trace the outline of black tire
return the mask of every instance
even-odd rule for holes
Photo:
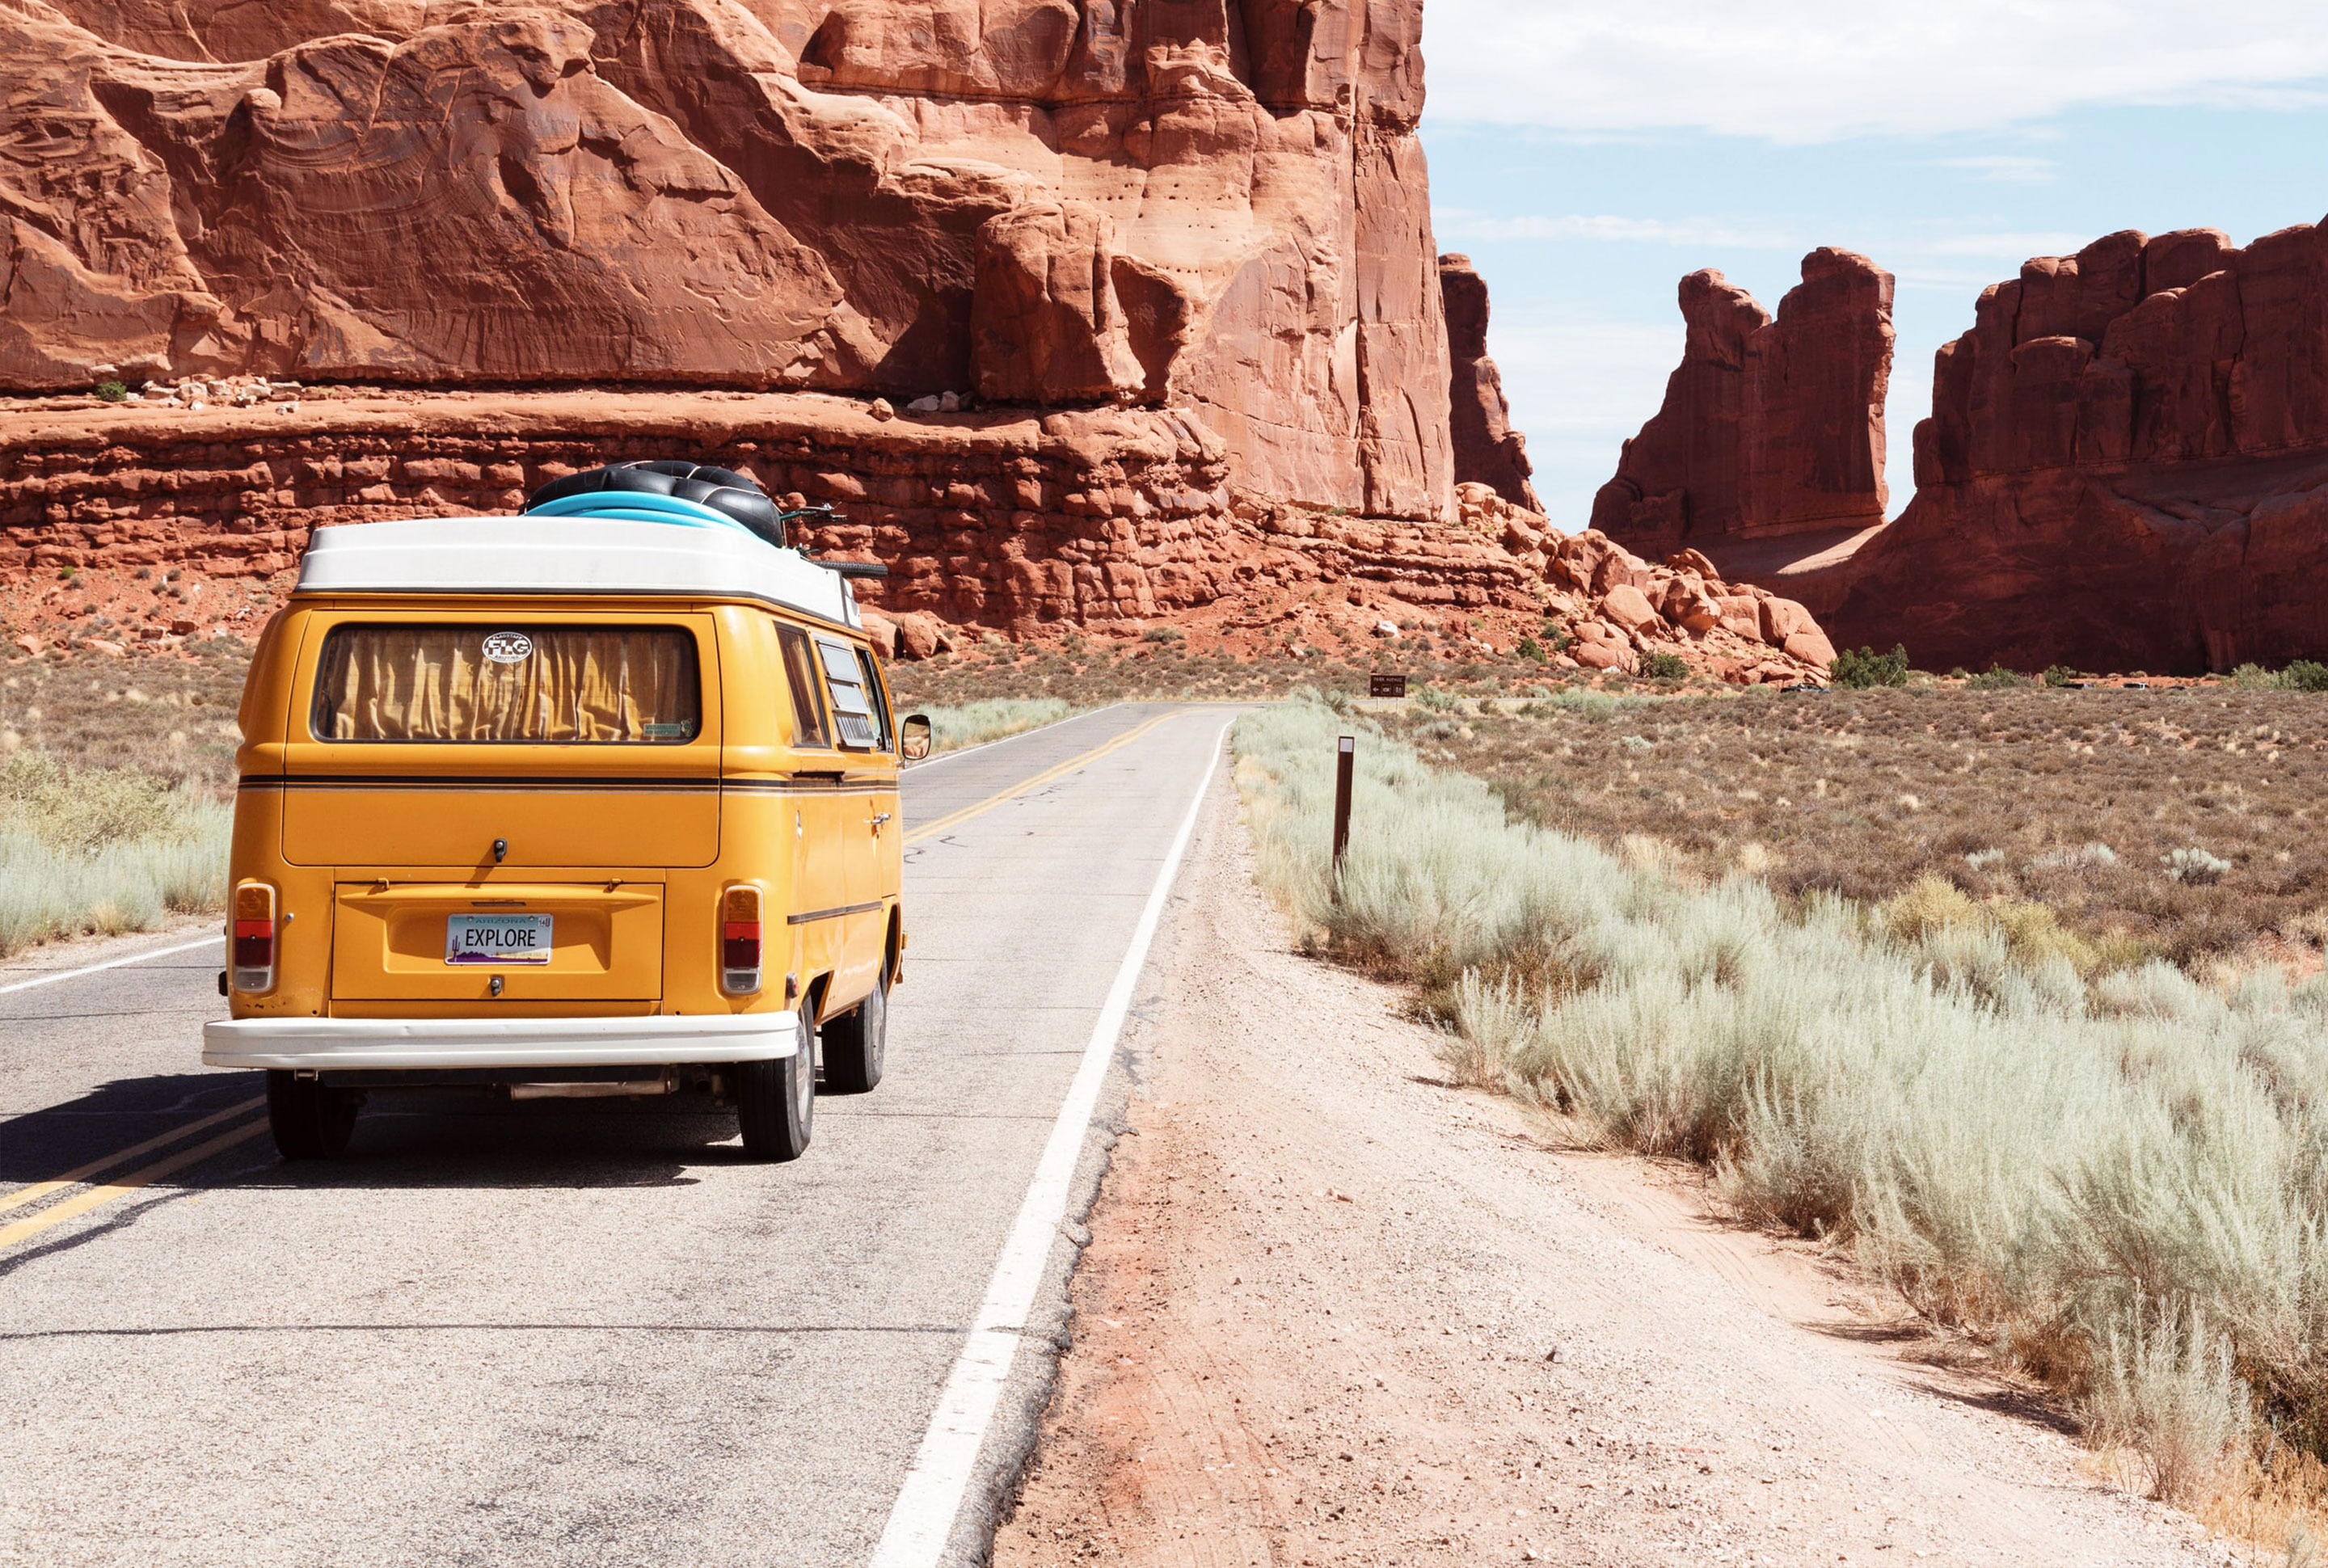
[[[270,1129],[279,1154],[288,1161],[334,1159],[346,1150],[364,1096],[360,1092],[330,1088],[313,1079],[299,1079],[289,1070],[268,1070],[267,1077],[267,1095]]]
[[[812,1131],[815,1088],[814,1048],[815,1034],[807,1005],[800,1012],[799,1047],[795,1054],[783,1059],[737,1064],[733,1070],[743,1145],[747,1160],[784,1163],[798,1159],[808,1149]]]
[[[875,989],[852,1012],[827,1022],[822,1028],[824,1091],[843,1095],[868,1093],[881,1082],[885,1066],[888,979],[885,971]]]

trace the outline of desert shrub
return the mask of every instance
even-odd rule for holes
[[[2231,868],[2231,863],[2195,845],[2176,849],[2160,858],[2169,879],[2194,886],[2208,886],[2219,881]]]
[[[2098,842],[2090,842],[2076,848],[2058,848],[2042,852],[2029,862],[2027,869],[2032,872],[2070,871],[2109,868],[2118,864],[2118,857],[2108,845]]]
[[[19,749],[0,771],[0,954],[35,942],[94,932],[108,934],[149,928],[167,915],[201,913],[223,907],[231,812],[223,805],[191,792],[168,790],[146,775],[99,768],[74,768],[44,753]]]
[[[126,400],[129,391],[125,384],[117,380],[106,380],[97,383],[93,389],[93,395],[100,400],[111,403]]]
[[[2089,678],[2084,673],[2066,665],[2055,664],[2048,666],[2040,678],[2041,683],[2050,689],[2067,689],[2078,686]]]
[[[1897,644],[1890,653],[1879,654],[1868,646],[1854,652],[1846,649],[1838,653],[1831,671],[1831,679],[1835,685],[1848,689],[1863,690],[1883,687],[1905,687],[1910,674],[1909,657],[1903,644]]]
[[[2089,982],[2051,909],[2023,900],[1978,901],[1935,877],[1877,908],[1816,893],[1790,906],[1760,878],[1683,879],[1663,855],[1619,854],[1579,836],[1516,819],[1482,780],[1434,767],[1372,728],[1360,747],[1352,840],[1338,887],[1326,867],[1337,717],[1317,703],[1292,703],[1239,721],[1235,779],[1248,806],[1262,883],[1289,908],[1311,945],[1448,997],[1450,1068],[1574,1117],[1609,1143],[1704,1160],[1741,1213],[1835,1243],[1931,1319],[1978,1334],[2079,1399],[2097,1434],[2141,1453],[2162,1496],[2187,1497],[2242,1440],[2250,1403],[2289,1441],[2328,1447],[2328,980],[2291,987],[2272,969],[2220,990],[2162,962],[2095,969]]]
[[[2252,1434],[2251,1396],[2234,1372],[2229,1346],[2208,1326],[2200,1309],[2148,1310],[2141,1300],[2105,1331],[2100,1358],[2081,1413],[2089,1433],[2102,1443],[2131,1450],[2147,1468],[2150,1496],[2185,1507],[2194,1507],[2206,1498]]]
[[[1660,651],[1647,653],[1641,659],[1640,674],[1647,680],[1676,681],[1686,680],[1691,672],[1686,662],[1679,654]]]
[[[1980,690],[2006,690],[2025,687],[2033,683],[2028,677],[1994,663],[1988,670],[1969,677],[1967,682],[1968,688]]]
[[[1150,643],[1164,645],[1177,644],[1185,641],[1185,634],[1178,628],[1167,625],[1149,627],[1142,634],[1142,640]]]
[[[2308,692],[2328,691],[2328,665],[2307,659],[2293,662],[2281,671],[2281,678],[2286,689]]]
[[[1534,636],[1525,636],[1516,644],[1516,653],[1521,657],[1540,662],[1547,657],[1544,649]]]

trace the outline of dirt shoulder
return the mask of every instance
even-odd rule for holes
[[[1523,1107],[1445,1085],[1426,1030],[1398,1017],[1396,993],[1296,956],[1250,879],[1245,836],[1224,790],[1186,873],[1159,1009],[1142,1033],[1148,1059],[1075,1287],[1075,1338],[1016,1513],[996,1539],[997,1563],[1386,1564],[1927,1562],[2178,1564],[2224,1561],[2226,1554],[2184,1516],[2097,1481],[2057,1418],[2020,1390],[1947,1361],[1910,1328],[1871,1313],[1807,1252],[1711,1222],[1687,1177],[1632,1160],[1560,1150]]]

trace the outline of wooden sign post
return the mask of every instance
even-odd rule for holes
[[[1354,781],[1355,737],[1348,736],[1338,737],[1336,793],[1332,831],[1332,873],[1338,887],[1348,839]]]

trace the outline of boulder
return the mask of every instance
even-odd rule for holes
[[[914,660],[928,659],[940,653],[953,651],[954,640],[951,629],[934,615],[925,612],[906,612],[897,618],[899,656]]]
[[[1619,583],[1608,589],[1602,596],[1601,607],[1603,615],[1619,629],[1628,633],[1638,633],[1660,623],[1661,617],[1644,593],[1629,583]]]

